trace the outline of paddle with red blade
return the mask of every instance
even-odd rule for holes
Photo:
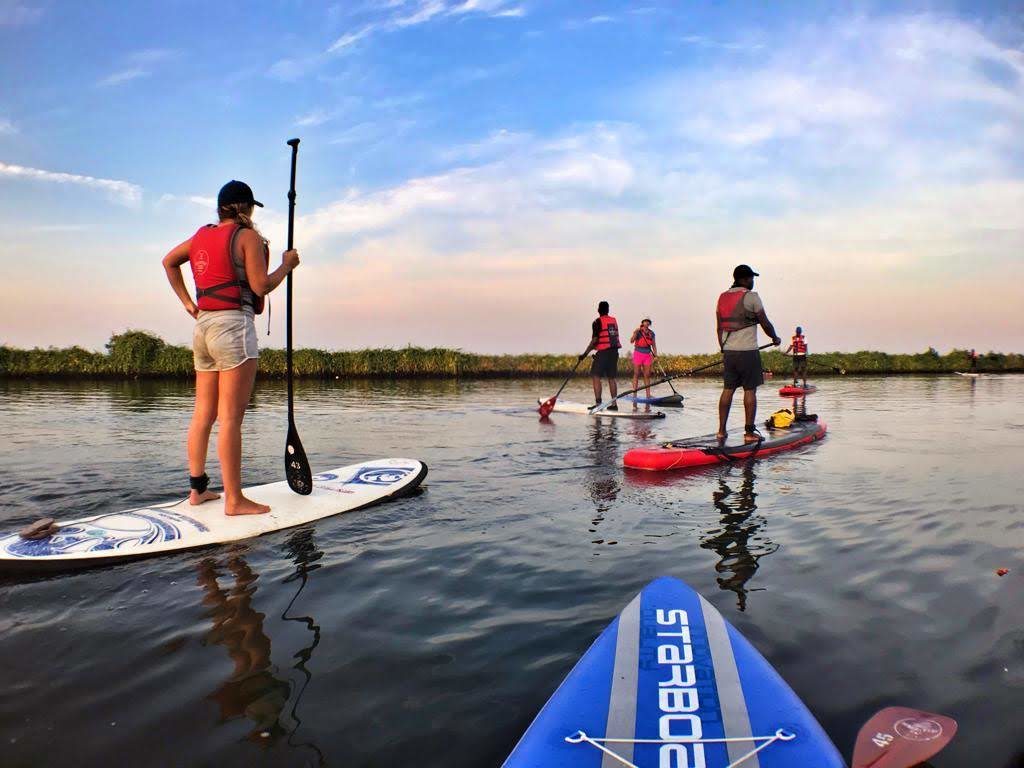
[[[568,383],[571,380],[583,359],[585,359],[585,354],[578,357],[577,362],[554,396],[540,404],[538,410],[542,419],[547,418],[553,410],[557,399]]]
[[[939,752],[951,741],[957,730],[957,722],[949,717],[904,707],[887,707],[874,715],[859,731],[853,755],[852,768],[910,768],[926,761]]]

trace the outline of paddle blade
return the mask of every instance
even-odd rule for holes
[[[286,443],[285,460],[286,480],[291,490],[300,495],[309,495],[313,490],[311,470],[295,425],[290,421]]]
[[[540,404],[538,408],[541,418],[547,418],[553,410],[556,402],[557,396],[554,396]]]
[[[910,768],[924,762],[939,752],[951,741],[957,730],[957,722],[951,718],[914,709],[899,707],[888,707],[875,714],[859,731],[854,751],[852,768]]]

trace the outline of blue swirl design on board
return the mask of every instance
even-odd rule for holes
[[[345,484],[358,484],[378,486],[392,485],[399,482],[416,470],[411,467],[393,467],[367,466],[357,470],[353,478]]]
[[[337,479],[339,476],[334,473],[326,472],[314,475],[312,479],[315,482],[329,482]]]
[[[166,510],[143,508],[144,509],[107,514],[76,523],[66,524],[54,535],[43,539],[27,540],[15,535],[8,538],[9,543],[2,546],[3,551],[10,556],[26,558],[85,553],[95,553],[132,548],[180,540],[189,532],[204,533],[210,531],[202,522],[188,516]]]

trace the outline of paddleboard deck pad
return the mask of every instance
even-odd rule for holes
[[[651,768],[693,766],[708,768],[844,768],[842,757],[809,711],[774,669],[711,604],[679,580],[665,576],[648,584],[601,634],[547,702],[505,762],[503,768]]]
[[[657,471],[665,471],[752,459],[794,449],[821,439],[826,435],[827,426],[823,421],[796,422],[786,429],[774,429],[762,428],[764,439],[755,443],[743,443],[743,432],[732,434],[722,443],[713,434],[669,442],[659,446],[636,448],[626,452],[623,461],[627,468]]]
[[[590,406],[580,403],[557,400],[552,412],[580,414],[596,417],[638,419],[660,419],[665,418],[666,414],[659,411],[653,411],[633,410],[631,406],[622,406],[616,411],[603,410],[595,413],[591,411]],[[543,401],[538,400],[538,405]]]
[[[236,541],[304,524],[326,517],[363,508],[413,492],[427,475],[427,466],[418,460],[399,458],[366,461],[313,475],[313,492],[305,497],[293,493],[284,481],[244,489],[247,498],[272,507],[266,515],[225,516],[222,498],[191,507],[187,501],[95,515],[85,518],[58,523],[59,528],[53,535],[39,539],[24,539],[17,533],[0,537],[0,570],[21,571],[71,569]]]
[[[806,387],[791,385],[780,387],[779,392],[780,396],[801,396],[813,393],[818,389],[815,385],[809,385]]]

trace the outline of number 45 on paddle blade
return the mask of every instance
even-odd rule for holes
[[[888,707],[875,714],[859,731],[854,751],[852,768],[910,768],[927,760],[939,752],[951,741],[957,730],[957,722],[951,718],[914,709],[899,707]]]

